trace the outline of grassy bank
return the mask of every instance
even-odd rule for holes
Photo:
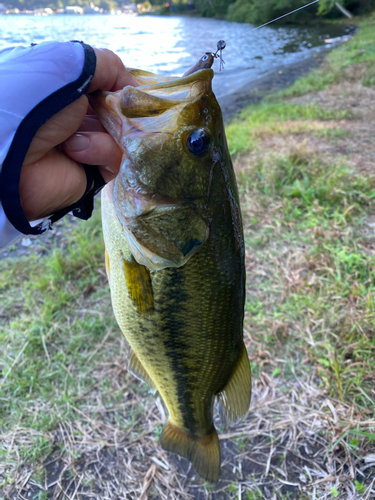
[[[360,22],[361,30],[353,39],[331,52],[323,66],[281,93],[260,104],[246,108],[227,128],[229,147],[234,157],[241,197],[246,241],[247,287],[245,337],[253,369],[254,397],[247,419],[236,428],[221,431],[223,464],[222,481],[215,487],[201,483],[185,462],[159,448],[157,441],[165,416],[162,404],[126,371],[127,346],[113,319],[104,269],[99,210],[89,222],[72,225],[52,251],[41,248],[32,257],[0,261],[0,337],[3,348],[0,353],[0,498],[135,498],[179,498],[246,499],[373,498],[375,489],[375,390],[375,277],[375,174],[375,17]]]

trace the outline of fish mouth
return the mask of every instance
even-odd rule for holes
[[[117,92],[98,92],[90,95],[90,103],[101,122],[123,151],[122,164],[118,176],[106,189],[122,228],[129,247],[137,262],[153,270],[159,270],[168,267],[179,267],[185,264],[208,238],[209,230],[207,222],[201,214],[201,207],[204,203],[201,192],[192,192],[187,198],[183,190],[165,189],[165,180],[161,183],[153,180],[162,178],[164,171],[160,166],[166,162],[174,165],[186,155],[183,144],[190,132],[200,127],[206,127],[210,117],[208,102],[212,99],[216,100],[212,91],[212,80],[215,73],[210,69],[203,69],[184,77],[168,81],[163,81],[137,87],[128,86]]]
[[[101,122],[126,155],[127,151],[126,139],[141,134],[172,134],[177,128],[178,119],[183,109],[188,105],[199,99],[205,94],[212,94],[212,81],[214,74],[213,69],[202,69],[188,76],[136,87],[128,86],[118,92],[107,92],[97,91],[89,96],[89,102]],[[137,79],[136,71],[133,76]]]
[[[184,77],[177,78],[167,82],[162,82],[150,85],[135,88],[149,95],[152,100],[152,96],[157,99],[166,100],[165,105],[173,106],[179,102],[188,102],[197,98],[203,94],[212,90],[212,81],[214,74],[213,69],[203,69]]]

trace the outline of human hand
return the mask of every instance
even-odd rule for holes
[[[51,214],[78,201],[85,193],[87,180],[82,164],[97,165],[106,183],[116,176],[119,169],[122,155],[121,151],[93,114],[88,114],[90,110],[87,96],[83,95],[79,99],[63,109],[46,122],[38,131],[34,137],[23,163],[19,187],[21,202],[26,218],[31,221]],[[106,49],[95,49],[97,60],[95,75],[87,92],[92,92],[98,89],[110,91],[120,90],[127,85],[138,86],[138,84],[126,69],[118,56]]]

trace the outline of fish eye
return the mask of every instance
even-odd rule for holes
[[[210,138],[207,132],[203,129],[196,129],[189,134],[186,141],[186,145],[190,152],[196,156],[202,156],[206,153],[209,148],[210,144]]]
[[[207,60],[208,58],[207,54],[206,56],[205,54],[201,59],[203,62]]]

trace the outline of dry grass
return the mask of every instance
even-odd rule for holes
[[[120,383],[126,394],[126,402],[114,408],[101,408],[97,401],[90,399],[85,411],[77,410],[77,420],[62,424],[47,436],[55,443],[56,451],[45,460],[43,475],[34,476],[32,467],[21,467],[13,477],[14,483],[6,488],[6,499],[34,498],[37,492],[48,492],[48,499],[84,499],[89,498],[114,499],[132,498],[136,499],[157,498],[185,499],[193,498],[280,498],[280,494],[292,493],[292,498],[332,498],[333,487],[340,488],[340,498],[356,499],[355,479],[369,484],[365,498],[374,498],[373,478],[375,458],[372,445],[356,444],[354,454],[348,438],[357,436],[349,433],[360,427],[375,427],[375,421],[352,407],[330,397],[316,385],[316,373],[303,380],[298,379],[286,384],[261,371],[253,386],[254,394],[251,410],[245,422],[236,428],[221,435],[223,458],[222,479],[216,488],[204,487],[186,462],[160,449],[155,439],[155,432],[164,421],[164,411],[160,403],[128,391],[130,383],[126,383],[127,375]],[[112,420],[110,416],[125,416],[131,409],[145,404],[144,416],[124,433]],[[29,445],[30,440],[36,437],[27,430],[15,429],[11,433],[0,437],[15,448]],[[252,355],[254,362],[263,360],[267,353]],[[111,371],[111,375],[118,376],[120,369]],[[93,404],[97,408],[93,415]]]

